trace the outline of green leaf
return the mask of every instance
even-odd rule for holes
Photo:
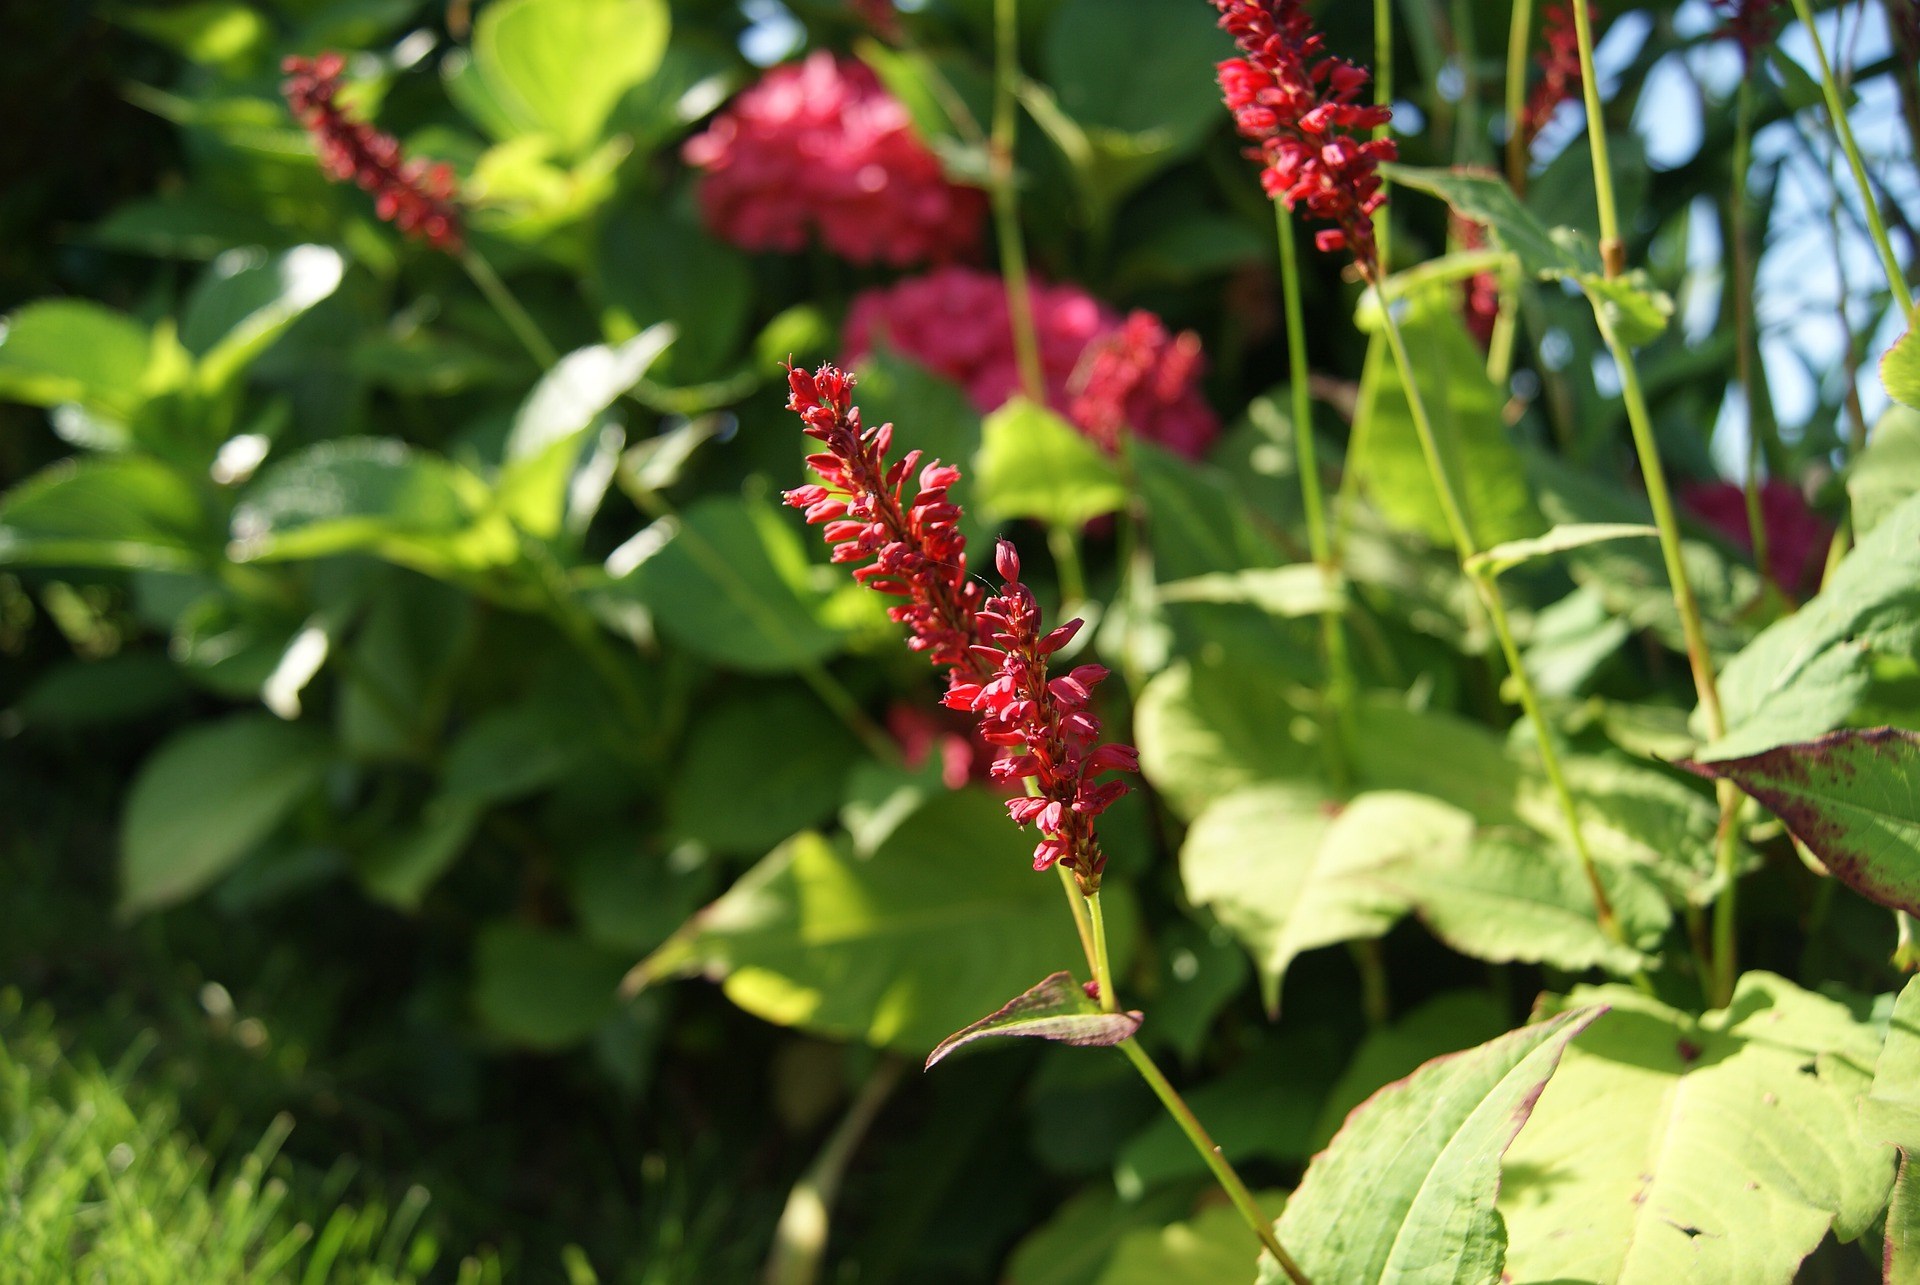
[[[1680,764],[1705,777],[1730,780],[1772,810],[1834,876],[1875,903],[1920,915],[1920,734],[1890,727],[1835,732],[1812,741],[1785,745],[1738,758]]]
[[[1508,436],[1502,412],[1505,396],[1486,375],[1483,355],[1461,321],[1452,291],[1424,290],[1407,300],[1400,325],[1436,441],[1475,544],[1482,548],[1535,535],[1542,525],[1520,456]],[[1451,548],[1450,529],[1422,449],[1402,378],[1382,343],[1376,341],[1363,380],[1356,432],[1361,444],[1354,465],[1375,506],[1395,525],[1421,534],[1434,544]]]
[[[1731,1006],[1695,1018],[1621,985],[1577,989],[1564,1003],[1613,1007],[1573,1045],[1508,1155],[1500,1204],[1511,1237],[1507,1271],[1518,1281],[1583,1280],[1662,1285],[1677,1281],[1786,1282],[1830,1230],[1844,1241],[1861,1236],[1883,1208],[1893,1174],[1893,1150],[1866,1137],[1858,1117],[1879,1040],[1840,1003],[1806,992],[1778,976],[1756,971],[1741,976]]]
[[[1920,490],[1920,411],[1898,405],[1889,407],[1876,423],[1866,450],[1856,457],[1847,470],[1847,488],[1856,538],[1863,538],[1872,532],[1885,517]]]
[[[661,854],[630,831],[615,831],[599,838],[577,853],[566,874],[569,898],[583,934],[595,943],[627,952],[627,957],[658,948],[712,895],[719,871],[716,864],[692,859],[683,849]]]
[[[1446,991],[1384,1025],[1370,1029],[1325,1098],[1308,1149],[1321,1150],[1337,1133],[1347,1115],[1380,1089],[1404,1078],[1430,1060],[1497,1037],[1506,1031],[1511,1020],[1505,1006],[1484,990]]]
[[[1920,1181],[1913,1173],[1912,1151],[1903,1152],[1896,1182],[1889,1203],[1884,1231],[1884,1285],[1920,1285]]]
[[[1277,1011],[1282,980],[1293,959],[1303,951],[1344,941],[1379,937],[1402,916],[1407,903],[1371,875],[1382,867],[1410,855],[1438,853],[1465,844],[1472,830],[1471,817],[1438,801],[1412,794],[1387,792],[1361,794],[1341,809],[1298,789],[1270,784],[1232,793],[1215,802],[1193,822],[1180,851],[1181,878],[1190,901],[1210,908],[1253,954],[1269,1011]]]
[[[1262,534],[1247,501],[1224,470],[1192,461],[1138,438],[1129,438],[1125,444],[1147,512],[1147,534],[1156,573],[1163,580],[1181,580],[1209,573],[1271,567],[1282,560],[1279,550]]]
[[[980,451],[975,463],[975,493],[983,510],[993,519],[1030,518],[1058,527],[1076,529],[1096,517],[1118,511],[1126,502],[1126,490],[1115,461],[1059,415],[1018,396],[984,419]]]
[[[1500,1162],[1571,1042],[1604,1011],[1586,1008],[1508,1033],[1473,1049],[1436,1058],[1406,1079],[1381,1090],[1354,1111],[1325,1151],[1315,1158],[1276,1225],[1278,1235],[1311,1279],[1345,1284],[1411,1280],[1489,1285],[1502,1281],[1507,1237],[1495,1205],[1501,1182]],[[1260,1285],[1283,1280],[1277,1264],[1263,1258]]]
[[[1159,1227],[1130,1229],[1120,1235],[1103,1272],[1096,1279],[1096,1285],[1221,1285],[1245,1280],[1254,1269],[1260,1246],[1237,1211],[1230,1205],[1219,1203],[1203,1208],[1190,1220]],[[1269,1192],[1256,1195],[1258,1206],[1269,1212],[1283,1207],[1284,1195]]]
[[[1891,399],[1907,407],[1920,409],[1920,340],[1910,328],[1887,351],[1879,364],[1883,386]]]
[[[674,216],[651,204],[630,203],[614,211],[602,226],[595,263],[604,326],[616,337],[669,321],[679,339],[661,365],[669,378],[682,383],[715,377],[739,349],[753,300],[753,282],[745,255],[709,237],[692,218]]]
[[[177,733],[144,762],[131,789],[121,827],[122,908],[127,912],[142,912],[181,901],[206,887],[266,838],[318,784],[331,759],[326,743],[305,728],[262,715],[244,715]]]
[[[520,1044],[540,1049],[558,1049],[581,1041],[615,1012],[623,957],[574,936],[515,922],[503,922],[482,927],[476,943],[472,1000],[476,1011],[490,1029]]]
[[[1233,53],[1232,45],[1208,10],[1184,5],[1131,4],[1115,6],[1104,0],[1066,0],[1051,15],[1042,51],[1042,64],[1062,108],[1078,123],[1136,135],[1165,133],[1189,147],[1225,118],[1213,72],[1217,63]]]
[[[1909,979],[1896,999],[1867,1102],[1862,1110],[1863,1125],[1872,1139],[1891,1143],[1910,1153],[1920,1150],[1920,978]]]
[[[706,707],[681,752],[664,800],[669,841],[692,840],[720,853],[758,856],[802,829],[830,817],[843,796],[849,771],[863,756],[860,746],[827,709],[801,690],[756,690]],[[753,807],[740,807],[741,782],[752,782]]]
[[[1135,712],[1135,737],[1146,778],[1181,818],[1193,819],[1217,798],[1256,782],[1301,776],[1311,770],[1311,750],[1290,732],[1303,715],[1281,683],[1256,659],[1224,651],[1176,663],[1153,677],[1142,691]]]
[[[1337,572],[1328,572],[1310,562],[1279,567],[1209,574],[1160,584],[1158,592],[1162,601],[1170,603],[1192,602],[1243,603],[1284,619],[1340,611],[1347,601],[1344,583]]]
[[[148,364],[151,338],[146,327],[128,317],[88,301],[56,299],[30,304],[9,315],[0,329],[0,397],[46,408],[71,401],[117,424],[125,425],[147,397],[141,381]]]
[[[1636,270],[1621,277],[1609,278],[1600,273],[1584,272],[1571,277],[1581,288],[1596,311],[1602,315],[1619,340],[1630,348],[1650,344],[1663,334],[1674,312],[1674,303],[1670,296],[1654,287],[1643,270]]]
[[[524,130],[540,130],[554,137],[564,151],[580,157],[599,141],[604,124],[623,95],[655,73],[666,48],[670,20],[665,0],[502,0],[484,9],[474,27],[473,63],[501,109]]]
[[[941,1040],[924,1062],[928,1070],[957,1049],[983,1039],[1007,1037],[1038,1038],[1075,1046],[1111,1047],[1129,1038],[1140,1028],[1141,1012],[1105,1012],[1066,971],[1058,971],[1032,986],[994,1012]]]
[[[195,569],[217,558],[221,538],[189,481],[159,462],[138,455],[101,458],[70,458],[45,468],[0,499],[0,564],[93,566],[182,571]]]
[[[112,13],[113,20],[165,44],[190,61],[244,73],[257,50],[271,34],[266,18],[246,5],[232,0],[204,0],[157,11],[128,6]]]
[[[1528,273],[1545,278],[1600,271],[1602,265],[1592,247],[1558,237],[1520,202],[1504,179],[1482,171],[1416,167],[1397,164],[1381,165],[1381,173],[1392,182],[1437,196],[1462,217],[1485,227],[1495,244],[1517,256]]]
[[[533,699],[492,709],[464,730],[450,747],[442,773],[442,793],[451,802],[471,807],[523,797],[556,784],[589,749],[565,712],[544,701]]]
[[[257,357],[281,337],[296,320],[335,292],[343,279],[345,263],[338,251],[319,245],[301,245],[271,256],[258,251],[231,251],[214,262],[187,302],[179,340],[196,359],[198,383],[203,391],[216,392],[229,386]]]
[[[1617,943],[1600,928],[1590,886],[1572,853],[1492,833],[1463,846],[1415,852],[1382,868],[1377,877],[1384,886],[1411,907],[1436,937],[1458,952],[1493,963],[1545,963],[1575,972],[1597,966],[1622,975],[1655,965],[1646,953],[1656,948],[1672,915],[1659,889],[1635,871],[1602,870],[1602,883],[1631,944]]]
[[[636,385],[675,338],[672,325],[655,325],[617,346],[597,345],[570,352],[545,373],[517,411],[506,442],[505,459],[497,485],[498,503],[521,530],[547,540],[560,534],[566,509],[568,484],[581,451],[582,440],[619,398]]]
[[[1137,1229],[1156,1231],[1189,1210],[1192,1202],[1178,1189],[1149,1192],[1136,1200],[1121,1200],[1110,1183],[1094,1183],[1054,1207],[1048,1220],[1017,1243],[1003,1268],[1006,1285],[1098,1285],[1099,1275],[1116,1256],[1117,1247],[1127,1232]]]
[[[440,576],[495,565],[518,556],[512,532],[479,524],[489,498],[484,484],[452,463],[391,439],[347,438],[318,444],[268,469],[250,488],[233,516],[230,555],[237,561],[308,559],[361,551]]]
[[[1601,523],[1556,524],[1542,536],[1503,543],[1472,556],[1466,564],[1469,571],[1492,576],[1497,576],[1532,561],[1597,543],[1630,538],[1658,538],[1658,528],[1643,524]]]
[[[1032,838],[1010,825],[1000,798],[969,790],[936,796],[898,825],[866,858],[815,833],[799,835],[768,856],[635,972],[629,982],[639,986],[670,975],[699,974],[719,978],[733,1003],[770,1022],[923,1054],[1034,977],[1058,971],[1083,957],[1069,917],[1062,912],[1058,880],[1031,870]],[[1105,896],[1117,967],[1122,969],[1131,937],[1131,907],[1115,886]]]
[[[840,649],[842,637],[824,621],[825,597],[817,588],[797,528],[770,505],[723,497],[705,499],[645,532],[608,560],[615,577],[605,592],[614,597],[634,597],[651,611],[663,632],[692,652],[748,672],[784,672],[823,659]]]
[[[418,822],[383,835],[355,865],[363,886],[378,900],[406,909],[416,908],[426,893],[466,849],[481,821],[481,809],[469,800],[435,800],[424,809]]]
[[[1920,496],[1914,496],[1884,516],[1872,532],[1849,553],[1818,595],[1800,610],[1766,629],[1726,665],[1718,682],[1729,732],[1698,756],[1707,761],[1744,757],[1783,744],[1809,740],[1846,723],[1871,690],[1874,666],[1885,659],[1907,664],[1920,647],[1920,559],[1913,555],[1920,542]]]

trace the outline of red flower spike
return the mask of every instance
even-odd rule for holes
[[[1120,328],[1089,345],[1068,387],[1073,396],[1068,412],[1071,419],[1089,436],[1109,452],[1117,452],[1122,432],[1132,424],[1152,424],[1178,409],[1205,369],[1199,337],[1191,330],[1172,336],[1156,315],[1136,309]]]
[[[1780,25],[1779,0],[1714,0],[1725,20],[1724,33],[1740,45],[1747,70],[1751,72],[1759,52],[1774,39]],[[1913,22],[1913,5],[1891,5],[1889,9],[1905,10],[1905,21]]]
[[[914,133],[908,111],[863,63],[819,52],[799,63],[773,68],[738,97],[682,149],[687,164],[703,172],[697,193],[706,225],[722,239],[746,249],[799,252],[816,236],[827,249],[851,262],[899,265],[968,255],[979,242],[988,207],[982,191],[949,183],[939,159]]]
[[[917,459],[917,452],[890,466],[884,459],[892,425],[867,430],[851,400],[853,378],[829,364],[812,373],[789,366],[790,409],[801,415],[805,433],[828,446],[808,460],[822,481],[786,492],[787,503],[812,512],[827,504],[843,504],[850,520],[829,522],[824,529],[836,563],[875,559],[854,570],[857,581],[909,601],[888,614],[911,630],[908,645],[951,671],[944,705],[980,715],[979,740],[1013,751],[992,762],[987,773],[995,782],[1027,781],[1030,794],[1007,801],[1010,818],[1041,833],[1033,855],[1036,871],[1060,863],[1073,872],[1083,892],[1097,891],[1106,858],[1096,835],[1096,818],[1128,789],[1124,782],[1095,780],[1106,772],[1138,770],[1138,755],[1130,746],[1097,743],[1101,725],[1089,707],[1092,690],[1109,672],[1091,663],[1050,679],[1047,660],[1079,631],[1079,619],[1047,631],[1032,592],[1020,581],[1021,563],[1015,546],[1002,539],[995,548],[995,566],[1005,583],[990,599],[968,575],[964,539],[956,529],[961,510],[946,497],[960,470],[934,461],[920,471],[918,494],[903,504],[903,486]]]
[[[464,241],[453,171],[446,165],[405,159],[398,140],[366,123],[349,120],[335,103],[346,61],[340,53],[326,52],[316,58],[288,57],[281,66],[287,77],[282,89],[294,114],[311,135],[323,171],[337,181],[351,181],[374,197],[376,215],[405,234],[447,253],[459,253]]]
[[[1542,19],[1543,48],[1535,60],[1542,74],[1526,102],[1519,126],[1524,140],[1529,147],[1562,103],[1581,95],[1583,82],[1574,12],[1569,0],[1561,0],[1544,8]],[[1598,8],[1588,0],[1589,21],[1598,22]]]
[[[1347,249],[1362,268],[1373,275],[1378,267],[1372,215],[1386,202],[1376,166],[1398,156],[1393,140],[1366,137],[1390,119],[1390,110],[1357,101],[1369,78],[1365,71],[1326,53],[1324,37],[1313,30],[1302,0],[1212,0],[1221,15],[1220,25],[1232,35],[1243,56],[1220,63],[1217,74],[1227,105],[1242,136],[1257,146],[1248,154],[1263,163],[1262,184],[1268,195],[1294,212],[1335,225],[1316,234],[1316,245],[1325,253]]]

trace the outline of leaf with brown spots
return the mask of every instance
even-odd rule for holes
[[[1704,777],[1730,780],[1771,809],[1833,874],[1862,895],[1882,905],[1920,915],[1920,734],[1890,727],[1847,730],[1737,758],[1679,764]]]
[[[1049,975],[998,1010],[941,1041],[925,1062],[928,1069],[962,1046],[991,1037],[1034,1037],[1079,1046],[1113,1046],[1131,1037],[1141,1024],[1141,1012],[1105,1012],[1065,970]]]

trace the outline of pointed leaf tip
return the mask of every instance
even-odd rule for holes
[[[965,1044],[992,1037],[1019,1037],[1040,1038],[1078,1046],[1113,1046],[1131,1037],[1139,1028],[1143,1015],[1139,1012],[1104,1012],[1064,970],[1050,975],[990,1015],[945,1038],[932,1052],[924,1065],[928,1069]]]

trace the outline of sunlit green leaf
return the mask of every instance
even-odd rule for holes
[[[0,499],[0,563],[122,567],[183,571],[202,565],[218,554],[219,532],[190,483],[174,470],[143,456],[68,459],[42,470]]]
[[[1059,527],[1077,528],[1093,518],[1116,511],[1126,503],[1126,492],[1115,461],[1056,413],[1018,397],[985,418],[975,470],[974,492],[981,506],[994,518],[1033,518]]]
[[[550,133],[569,154],[582,155],[598,141],[604,124],[623,95],[655,72],[665,51],[670,19],[665,0],[500,0],[482,10],[474,30],[473,63],[505,113],[522,128]]]
[[[1109,1047],[1133,1036],[1141,1022],[1140,1012],[1104,1012],[1069,972],[1061,971],[1047,977],[993,1012],[942,1040],[925,1060],[928,1069],[959,1048],[978,1041],[993,1038],[1036,1038],[1077,1046]]]

